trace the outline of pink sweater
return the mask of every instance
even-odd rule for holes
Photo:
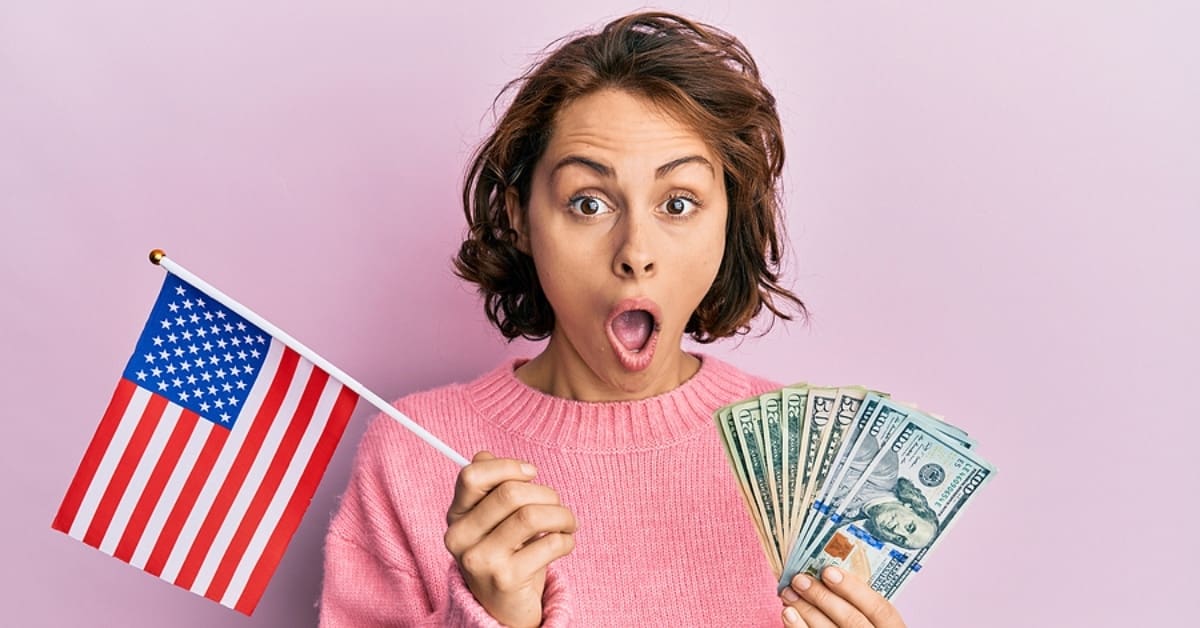
[[[512,372],[522,361],[508,362],[467,385],[453,385],[404,397],[395,406],[468,457],[480,449],[532,462],[539,470],[535,481],[554,488],[579,520],[575,551],[549,566],[543,611],[544,626],[683,626],[782,625],[774,580],[720,444],[711,413],[722,405],[778,387],[702,354],[702,366],[695,376],[670,393],[639,401],[591,403],[555,398],[524,385]],[[459,467],[382,414],[373,421],[360,443],[349,484],[327,534],[320,618],[322,626],[442,625],[499,626],[471,595],[444,543],[445,519]]]

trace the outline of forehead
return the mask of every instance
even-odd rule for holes
[[[606,89],[579,98],[564,106],[556,115],[551,138],[541,161],[552,166],[565,157],[575,155],[597,158],[610,163],[619,171],[623,168],[655,168],[672,160],[691,155],[701,156],[717,168],[717,157],[703,137],[693,128],[671,112],[646,98],[615,89]],[[707,175],[708,169],[697,164]]]

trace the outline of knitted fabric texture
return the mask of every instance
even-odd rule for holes
[[[513,375],[522,360],[509,361],[474,381],[409,395],[395,406],[467,457],[480,450],[532,462],[538,469],[535,482],[553,487],[579,520],[574,552],[550,565],[543,602],[544,626],[713,625],[780,625],[781,604],[775,593],[775,582],[720,443],[711,414],[720,406],[779,387],[775,383],[748,375],[711,356],[697,355],[702,360],[699,372],[674,390],[648,399],[623,402],[581,402],[549,396],[526,385]],[[474,598],[444,545],[445,519],[459,468],[391,419],[381,415],[373,420],[359,445],[349,483],[327,533],[320,619],[322,626],[402,626],[425,625],[499,626]]]

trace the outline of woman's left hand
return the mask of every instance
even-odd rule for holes
[[[798,574],[781,594],[784,605],[783,618],[784,625],[790,627],[821,628],[904,628],[905,624],[899,613],[890,602],[860,579],[835,567],[828,567],[823,570],[820,581],[805,574]]]

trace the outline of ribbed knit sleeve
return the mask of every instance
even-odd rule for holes
[[[444,586],[431,588],[416,559],[396,503],[421,504],[425,495],[404,497],[404,493],[421,492],[420,487],[397,485],[384,455],[396,427],[390,418],[377,416],[360,443],[349,484],[326,536],[324,576],[320,605],[320,626],[333,628],[368,626],[465,626],[485,628],[503,628],[476,600],[453,561],[446,571]],[[569,626],[569,596],[560,576],[553,565],[548,570],[543,602],[543,626],[550,628]]]

